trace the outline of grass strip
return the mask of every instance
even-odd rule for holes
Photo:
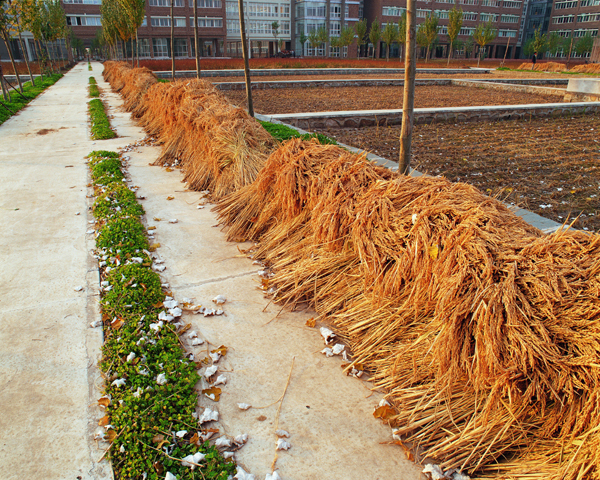
[[[43,81],[37,78],[34,85],[29,81],[23,84],[23,96],[11,89],[11,102],[5,102],[0,95],[0,100],[5,107],[0,105],[0,125],[13,115],[22,109],[32,100],[47,88],[57,82],[62,76],[62,74],[54,74],[48,77],[44,77]]]
[[[94,140],[110,139],[116,137],[116,133],[111,129],[109,120],[106,114],[103,102],[99,99],[94,99],[89,102],[89,111],[91,126],[91,138]]]
[[[122,181],[124,176],[118,153],[105,151],[93,151],[88,157],[96,199],[93,209],[98,231],[96,253],[101,271],[102,285],[101,306],[105,341],[102,349],[103,357],[100,365],[105,381],[105,393],[98,403],[106,408],[106,416],[98,423],[105,428],[104,439],[111,442],[106,454],[111,461],[116,479],[145,478],[152,480],[163,480],[169,472],[179,480],[205,479],[225,480],[235,473],[235,463],[222,457],[217,448],[200,439],[204,432],[195,412],[199,396],[194,387],[200,378],[196,370],[199,366],[186,358],[181,348],[175,325],[159,320],[165,313],[163,305],[165,298],[159,275],[153,271],[145,230],[140,219],[143,209],[136,204],[135,195]],[[181,459],[194,454],[200,472],[182,464]]]
[[[98,97],[100,96],[100,92],[95,79],[94,77],[89,77],[89,93],[90,97]]]
[[[282,124],[276,124],[264,121],[260,121],[261,124],[266,131],[270,133],[273,137],[279,140],[284,141],[294,138],[300,138],[304,140],[308,140],[314,138],[318,140],[322,144],[337,145],[337,142],[329,137],[319,133],[305,134],[300,133],[294,129]]]

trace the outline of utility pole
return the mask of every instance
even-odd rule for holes
[[[410,171],[411,147],[412,133],[414,114],[414,99],[416,67],[416,24],[415,19],[416,7],[415,9],[416,0],[407,0],[406,39],[404,91],[403,100],[401,135],[400,140],[399,172],[408,175]]]
[[[247,98],[248,107],[248,111],[251,117],[254,117],[254,113],[252,99],[251,85],[249,64],[248,55],[248,47],[246,37],[244,14],[243,0],[238,0],[239,11],[240,27],[244,65],[245,78]]]
[[[170,38],[171,45],[172,73],[172,80],[175,81],[175,63],[174,32],[174,4],[175,0],[171,0],[170,11],[170,21],[171,25]]]

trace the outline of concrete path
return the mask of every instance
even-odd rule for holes
[[[98,272],[89,254],[92,244],[85,238],[89,218],[87,192],[88,174],[84,156],[97,147],[89,139],[87,121],[87,64],[80,64],[18,114],[0,126],[0,470],[1,479],[112,479],[110,467],[96,463],[102,454],[91,440],[98,413],[88,407],[99,397],[94,388],[100,379],[96,364],[100,353],[101,331],[89,328],[89,323],[98,317],[97,306]],[[83,291],[74,290],[82,285]]]
[[[227,356],[219,362],[219,373],[228,377],[218,404],[206,398],[200,400],[200,407],[217,408],[221,415],[219,426],[221,432],[232,436],[249,433],[249,442],[235,454],[237,462],[261,480],[269,473],[276,454],[277,428],[290,432],[291,450],[278,452],[277,469],[283,480],[389,480],[415,480],[421,478],[420,468],[407,460],[401,447],[385,444],[392,441],[391,430],[373,417],[373,410],[382,397],[369,390],[369,383],[343,375],[340,357],[327,358],[319,352],[325,347],[318,330],[304,325],[313,312],[284,312],[274,320],[282,307],[269,304],[258,287],[261,278],[257,275],[259,268],[237,250],[249,246],[226,242],[224,233],[216,226],[218,220],[208,204],[198,210],[201,194],[185,190],[181,173],[149,165],[159,156],[160,148],[145,145],[128,151],[130,182],[139,187],[138,196],[146,196],[143,202],[148,226],[155,226],[153,242],[162,244],[157,252],[168,269],[160,275],[170,284],[176,299],[190,298],[205,306],[214,306],[211,301],[217,295],[225,295],[228,300],[224,307],[226,316],[214,317],[188,314],[183,317],[213,349],[225,344],[228,349]],[[104,98],[111,106],[111,113],[123,147],[145,137],[143,130],[132,124],[129,114],[123,112],[121,99],[117,94],[107,93]],[[207,345],[192,347],[184,336],[189,349],[199,360],[207,356]],[[283,394],[293,361],[294,365],[279,417],[277,413],[279,404],[272,404]],[[272,406],[241,411],[237,403],[246,403],[258,407]],[[109,85],[96,76],[99,86],[109,93]],[[176,225],[168,222],[172,219],[177,219]]]

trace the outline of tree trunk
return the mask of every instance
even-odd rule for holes
[[[34,47],[35,47],[37,51],[38,61],[38,65],[40,73],[40,80],[43,81],[43,69],[42,54],[41,49],[39,45],[39,41],[34,39]]]
[[[138,34],[138,30],[136,27],[136,50],[137,64],[137,68],[139,68],[139,41]]]
[[[9,38],[7,32],[3,28],[2,33],[2,37],[6,45],[10,60],[16,77],[20,92],[23,93],[23,89],[21,80],[18,72]]]
[[[240,25],[240,29],[244,62],[245,79],[246,87],[248,110],[250,116],[254,118],[254,112],[253,107],[251,85],[250,73],[248,55],[248,48],[245,29],[245,25],[243,4],[243,0],[238,0],[239,13]]]
[[[193,0],[194,16],[194,31],[195,53],[196,66],[197,74],[197,78],[200,79],[201,75],[200,55],[199,48],[199,44],[198,21],[198,15],[197,11],[198,7],[198,3],[197,0]]]
[[[477,66],[478,68],[480,64],[481,54],[481,46],[478,51],[478,61]]]
[[[135,63],[134,65],[135,60],[134,43],[133,35],[131,35],[131,41],[132,59],[132,68],[135,67]]]
[[[453,48],[452,50],[453,42],[451,39],[449,48],[448,57],[447,66],[449,66],[450,61],[452,54]]]
[[[171,0],[170,10],[171,24],[170,36],[171,48],[171,56],[172,62],[171,60],[172,79],[174,82],[175,78],[175,63],[174,32],[174,1],[176,0]]]
[[[389,61],[390,44],[389,46],[389,44],[386,44],[386,61],[390,62]]]
[[[416,0],[407,0],[407,14],[405,64],[404,92],[403,99],[399,162],[399,172],[408,175],[410,171],[412,131],[414,116],[414,100],[416,65],[416,33],[415,10]]]
[[[20,45],[20,47],[23,53],[26,65],[30,78],[30,80],[33,87],[34,83],[34,77],[31,70],[28,57],[28,53],[23,41],[22,38],[20,26],[19,26],[18,30],[18,34]]]
[[[570,62],[572,50],[574,37],[572,36],[570,44],[570,46],[567,60],[566,67],[568,71],[569,69]]]
[[[10,102],[11,100],[10,93],[6,87],[3,73],[1,61],[1,57],[0,60],[0,82],[3,98],[5,102]]]
[[[426,56],[425,63],[428,63],[429,59],[430,51],[430,47],[428,44],[426,51]]]

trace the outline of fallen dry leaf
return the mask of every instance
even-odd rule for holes
[[[216,402],[220,401],[220,396],[222,392],[221,388],[216,387],[212,387],[207,389],[202,390],[202,394],[203,394],[210,399]]]
[[[316,325],[316,320],[315,318],[311,318],[307,320],[305,325],[311,328],[314,328]]]

